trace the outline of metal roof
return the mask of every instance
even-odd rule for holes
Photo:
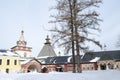
[[[65,63],[69,63],[69,60],[68,60],[70,56],[58,56],[54,57],[49,57],[45,59],[45,64],[56,64]]]
[[[92,62],[90,61],[94,62],[106,60],[120,60],[120,50],[115,50],[117,51],[106,51],[92,52],[88,52],[83,56],[80,57],[83,58],[79,61],[82,63],[87,62]],[[45,60],[45,64],[54,64],[67,63],[72,63],[72,56],[56,56],[52,57],[47,57]],[[77,64],[78,59],[77,61],[77,56],[75,56],[75,61]]]
[[[100,57],[100,61],[105,60],[120,60],[120,50],[117,50],[113,51],[106,51],[92,52],[87,52],[84,56],[82,60],[86,62],[88,62],[96,57]]]

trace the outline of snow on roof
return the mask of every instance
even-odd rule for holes
[[[89,62],[95,62],[99,60],[100,58],[101,57],[96,57]]]
[[[39,56],[41,57],[37,57],[37,59],[43,59],[48,57],[50,56]]]
[[[14,52],[12,52],[8,50],[0,50],[0,56],[10,56],[19,57],[17,56],[19,55]]]
[[[25,64],[31,61],[31,59],[27,59],[29,60],[21,61],[20,62],[21,64]]]
[[[44,60],[40,61],[38,60],[40,63],[45,64],[45,61]]]
[[[70,60],[72,59],[71,55],[67,60],[67,62],[72,62]]]

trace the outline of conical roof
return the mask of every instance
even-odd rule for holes
[[[20,35],[19,41],[25,41],[24,38],[24,31],[22,29],[21,33],[21,37]]]
[[[40,52],[37,57],[43,57],[50,56],[51,57],[56,56],[56,54],[51,45],[50,41],[48,40],[50,40],[49,37],[50,36],[47,36],[46,41],[41,51]]]

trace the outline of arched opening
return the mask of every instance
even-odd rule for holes
[[[101,64],[100,66],[101,70],[106,70],[106,64]]]
[[[58,66],[57,68],[56,66],[56,71],[59,72],[63,72],[63,67],[62,66]]]
[[[109,69],[113,69],[113,65],[109,63],[108,66]]]
[[[37,72],[38,70],[36,66],[34,65],[30,65],[27,70],[27,72]]]
[[[47,67],[43,67],[41,70],[42,73],[48,73],[48,68]]]

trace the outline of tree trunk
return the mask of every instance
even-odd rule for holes
[[[75,38],[76,46],[76,50],[77,58],[76,56],[77,60],[77,72],[80,73],[81,73],[80,64],[80,52],[79,47],[78,36],[79,38],[78,31],[78,27],[76,23],[77,19],[77,0],[74,0],[73,2],[73,6],[74,10],[73,8],[74,12],[73,10],[74,14],[74,19],[75,33]]]
[[[73,1],[69,0],[70,12],[71,16],[69,17],[71,17],[70,21],[71,33],[72,46],[72,55],[73,67],[73,73],[75,73],[76,72],[75,67],[75,57],[74,44],[74,31],[73,18],[73,14],[72,10],[73,12],[72,8],[73,10],[71,3]]]

